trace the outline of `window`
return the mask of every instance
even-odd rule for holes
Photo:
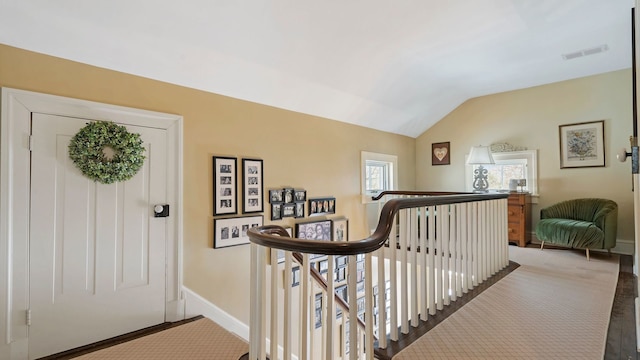
[[[383,191],[396,189],[397,179],[397,156],[361,151],[362,175],[362,184],[361,188],[363,203],[371,202],[371,196],[375,195]]]
[[[537,154],[536,150],[523,150],[525,151],[501,152],[491,153],[496,163],[493,165],[483,165],[488,171],[489,189],[495,191],[501,190],[505,191],[509,191],[509,181],[512,179],[526,179],[527,185],[522,189],[529,192],[533,195],[538,195],[537,184]],[[467,179],[467,190],[472,191],[473,172],[479,165],[467,165],[466,177]]]

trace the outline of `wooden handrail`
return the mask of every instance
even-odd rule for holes
[[[433,191],[416,191],[394,190],[386,190],[388,191],[383,191],[376,195],[371,197],[373,201],[379,200],[386,195],[398,195],[403,196],[401,195],[416,196],[438,196],[449,195],[470,194],[474,194],[467,192],[455,192]]]
[[[290,238],[285,229],[277,225],[269,225],[248,229],[248,235],[251,242],[262,246],[295,252],[331,255],[355,255],[373,252],[383,246],[389,236],[395,215],[401,209],[470,202],[508,198],[508,193],[472,194],[464,194],[433,196],[428,196],[394,199],[387,201],[381,210],[379,222],[373,234],[364,239],[355,241],[333,241]]]

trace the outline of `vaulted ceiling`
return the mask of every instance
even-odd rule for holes
[[[100,1],[76,0],[0,0],[0,43],[102,67],[273,106],[413,137],[415,138],[469,98],[617,70],[631,67],[631,0],[325,0],[321,1],[293,0],[122,0]]]

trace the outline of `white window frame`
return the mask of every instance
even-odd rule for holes
[[[370,152],[365,151],[361,151],[361,188],[362,204],[374,202],[371,199],[372,196],[377,194],[377,192],[368,192],[366,189],[366,168],[369,161],[383,162],[389,164],[390,168],[387,188],[383,190],[396,190],[398,182],[398,158],[394,155]]]
[[[501,161],[518,160],[526,160],[527,174],[526,176],[528,192],[533,196],[538,196],[538,190],[537,159],[537,150],[521,150],[523,151],[500,152],[495,152],[491,154],[498,165]],[[465,182],[467,191],[473,191],[473,165],[465,165]],[[465,163],[468,156],[468,153],[465,157]]]

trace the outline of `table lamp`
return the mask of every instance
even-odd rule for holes
[[[487,192],[489,187],[488,178],[488,170],[481,165],[492,164],[496,164],[491,154],[490,148],[487,146],[473,146],[470,151],[467,161],[467,165],[480,165],[474,171],[474,177],[473,184],[474,192]]]

